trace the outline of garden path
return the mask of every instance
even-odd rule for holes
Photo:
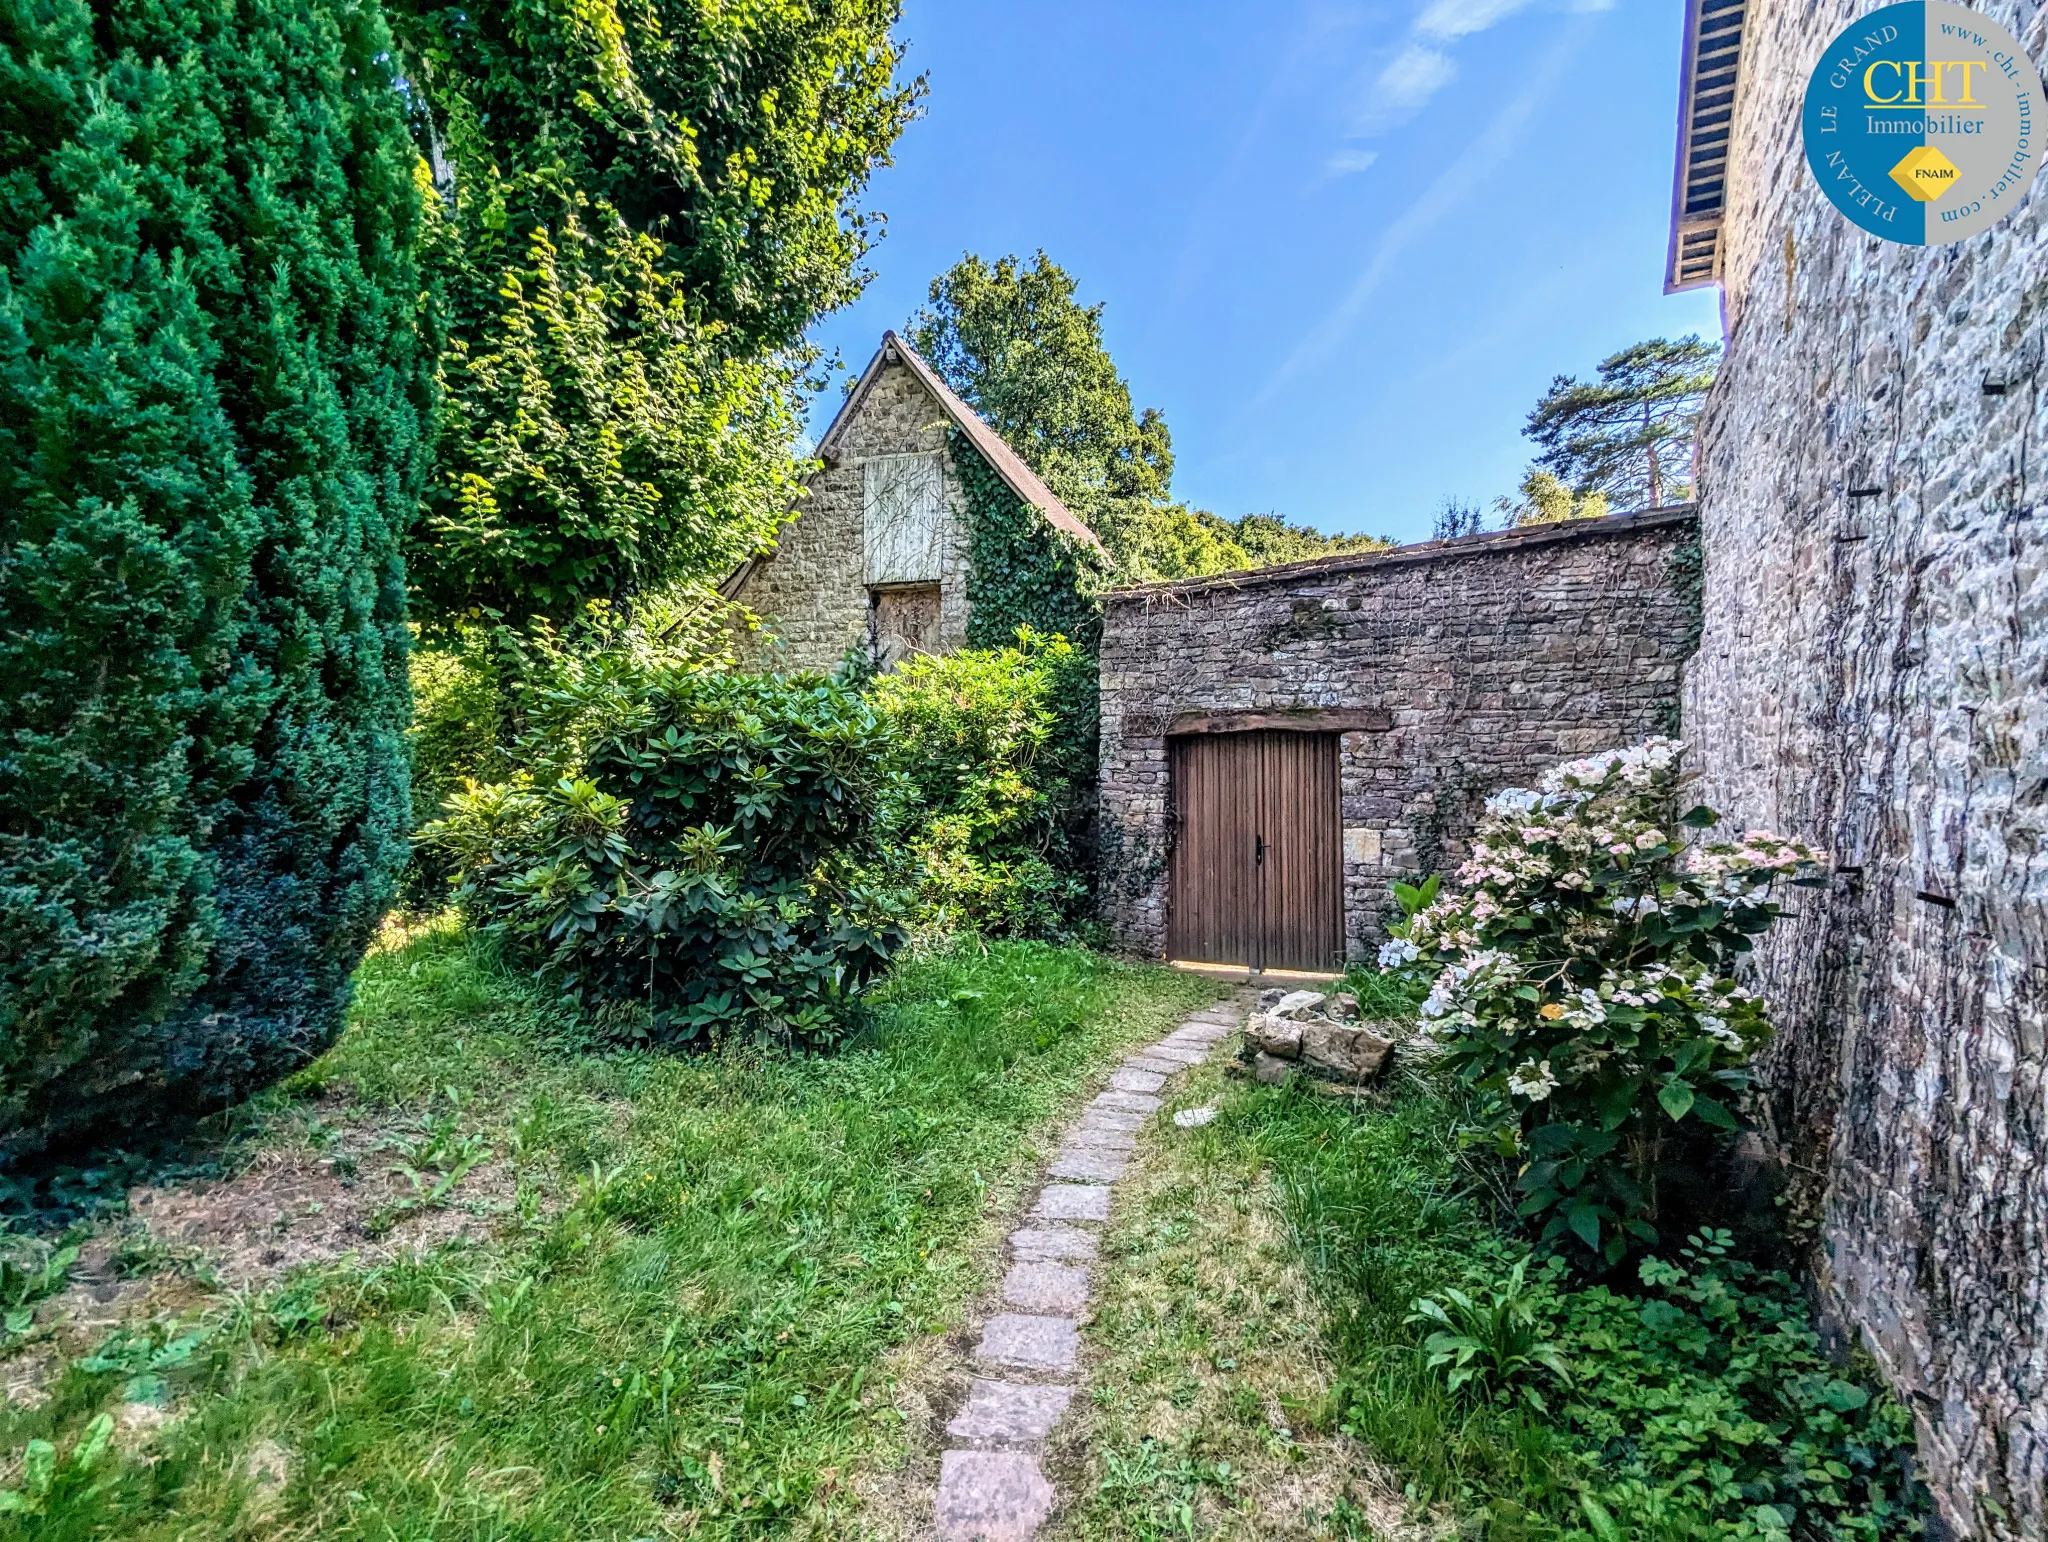
[[[1142,1130],[1163,1105],[1161,1094],[1174,1077],[1207,1059],[1214,1046],[1237,1028],[1243,1012],[1222,1002],[1191,1014],[1173,1033],[1127,1058],[1067,1132],[1020,1227],[1006,1239],[1007,1274],[981,1325],[983,1335],[972,1353],[974,1377],[968,1399],[948,1425],[934,1505],[935,1536],[942,1542],[1029,1542],[1047,1519],[1057,1496],[1039,1461],[1045,1441],[1082,1385],[1079,1325],[1089,1308],[1091,1272],[1101,1231]]]

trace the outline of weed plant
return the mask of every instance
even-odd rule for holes
[[[1383,1108],[1361,1113],[1297,1089],[1245,1091],[1217,1127],[1239,1161],[1271,1170],[1328,1310],[1328,1337],[1338,1364],[1341,1426],[1402,1475],[1411,1501],[1455,1512],[1463,1534],[1498,1542],[1683,1542],[1739,1538],[1874,1542],[1919,1535],[1925,1498],[1912,1476],[1912,1420],[1861,1368],[1826,1358],[1794,1281],[1732,1256],[1727,1233],[1707,1233],[1644,1261],[1629,1284],[1584,1285],[1561,1257],[1542,1259],[1512,1233],[1509,1211],[1469,1167],[1471,1113],[1456,1096],[1419,1079],[1402,1087]]]
[[[881,1367],[890,1348],[952,1324],[979,1280],[972,1241],[1040,1159],[1032,1133],[1107,1063],[1213,992],[1206,984],[1034,943],[958,951],[905,965],[880,989],[873,1028],[832,1058],[747,1049],[722,1056],[586,1051],[581,1025],[442,921],[374,955],[362,972],[350,1031],[275,1102],[322,1090],[360,1116],[416,1120],[421,1204],[462,1164],[510,1163],[518,1194],[495,1238],[364,1268],[344,1261],[217,1304],[202,1320],[133,1330],[69,1365],[42,1406],[0,1413],[0,1472],[15,1474],[0,1507],[0,1539],[208,1538],[249,1535],[496,1542],[588,1538],[777,1536],[806,1526],[853,1535],[841,1484],[856,1459],[888,1459],[899,1425]],[[138,1403],[170,1416],[147,1443],[99,1422]]]

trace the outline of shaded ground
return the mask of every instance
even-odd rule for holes
[[[697,1057],[614,1051],[441,925],[393,938],[364,966],[351,1027],[337,1048],[257,1113],[227,1178],[146,1188],[97,1240],[26,1342],[0,1352],[0,1375],[18,1389],[0,1409],[0,1488],[21,1480],[29,1442],[49,1442],[54,1477],[0,1520],[0,1535],[88,1539],[652,1537],[861,1536],[877,1512],[848,1488],[855,1472],[888,1473],[910,1453],[896,1403],[919,1344],[950,1334],[987,1278],[981,1248],[1040,1161],[1051,1126],[1130,1045],[1156,1035],[1213,988],[1071,950],[1016,944],[906,964],[886,987],[872,1034],[838,1055],[807,1058],[749,1050]],[[112,1441],[87,1471],[101,1414]]]
[[[1407,1525],[1399,1489],[1358,1444],[1334,1429],[1333,1372],[1322,1338],[1323,1309],[1311,1286],[1267,1171],[1229,1160],[1213,1125],[1181,1129],[1163,1114],[1142,1143],[1105,1242],[1095,1319],[1088,1329],[1091,1396],[1056,1433],[1053,1457],[1062,1491],[1077,1497],[1047,1535],[1064,1542],[1111,1538],[1407,1538],[1430,1534]],[[1213,1104],[1231,1095],[1226,1062],[1197,1069],[1175,1095],[1168,1111]]]

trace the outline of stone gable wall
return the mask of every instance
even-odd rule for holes
[[[1705,636],[1688,676],[1685,722],[1701,793],[1738,828],[1763,825],[1832,850],[1839,875],[1763,941],[1754,972],[1782,1026],[1766,1065],[1769,1119],[1801,1209],[1818,1222],[1815,1272],[1840,1322],[1874,1352],[1919,1418],[1922,1450],[1949,1529],[1963,1535],[2048,1538],[2048,519],[2038,466],[2047,437],[2048,247],[2040,227],[2048,183],[1993,231],[1947,248],[1903,248],[1866,235],[1828,205],[1805,166],[1797,122],[1806,79],[1824,42],[1868,8],[1827,3],[1753,6],[1735,121],[1725,289],[1729,352],[1702,431]],[[2037,61],[2048,55],[2048,10],[1991,0],[1980,9],[2015,32]]]
[[[1687,511],[1528,529],[1288,570],[1125,591],[1108,597],[1101,657],[1100,888],[1104,918],[1124,948],[1154,958],[1165,948],[1169,825],[1168,730],[1181,714],[1382,708],[1390,727],[1344,732],[1341,742],[1346,944],[1352,958],[1370,957],[1381,939],[1390,880],[1456,863],[1487,795],[1564,759],[1675,727],[1682,661],[1698,626],[1685,559],[1695,528]]]
[[[756,565],[734,598],[765,619],[774,642],[767,664],[778,669],[828,670],[868,638],[868,597],[864,580],[862,519],[865,458],[926,451],[940,456],[951,518],[941,576],[940,645],[948,651],[965,646],[968,610],[966,581],[969,562],[965,496],[947,449],[946,412],[905,365],[888,363],[840,439],[838,459],[811,477],[797,519],[781,531],[775,551]]]

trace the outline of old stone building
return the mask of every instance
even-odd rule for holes
[[[1826,1298],[1911,1404],[1946,1528],[1959,1536],[2048,1537],[2048,540],[2039,462],[2048,434],[2048,244],[2042,230],[2042,184],[1992,231],[1946,247],[1910,248],[1868,236],[1828,204],[1803,163],[1801,96],[1822,47],[1865,9],[1840,0],[1798,6],[1693,0],[1669,280],[1722,285],[1727,355],[1704,422],[1700,486],[1704,557],[1704,641],[1688,673],[1685,735],[1706,796],[1735,823],[1796,834],[1833,852],[1835,881],[1764,940],[1756,970],[1783,1027],[1767,1068],[1773,1131],[1821,1235],[1814,1262]],[[1979,9],[2016,33],[2037,61],[2048,46],[2048,9],[1990,0]]]
[[[1390,882],[1454,861],[1490,792],[1531,779],[1554,762],[1677,727],[1681,666],[1697,635],[1695,523],[1688,508],[1522,529],[1111,593],[1105,607],[1101,660],[1100,878],[1104,917],[1122,944],[1140,954],[1309,969],[1369,956],[1380,940]]]
[[[974,483],[994,478],[1011,500],[1037,513],[1030,525],[1050,541],[1099,553],[1100,541],[902,339],[890,331],[845,401],[815,452],[823,467],[809,478],[798,517],[781,532],[774,552],[743,565],[724,586],[724,592],[762,617],[779,645],[773,662],[787,669],[831,669],[857,647],[885,666],[912,652],[947,652],[968,644],[976,595]]]

